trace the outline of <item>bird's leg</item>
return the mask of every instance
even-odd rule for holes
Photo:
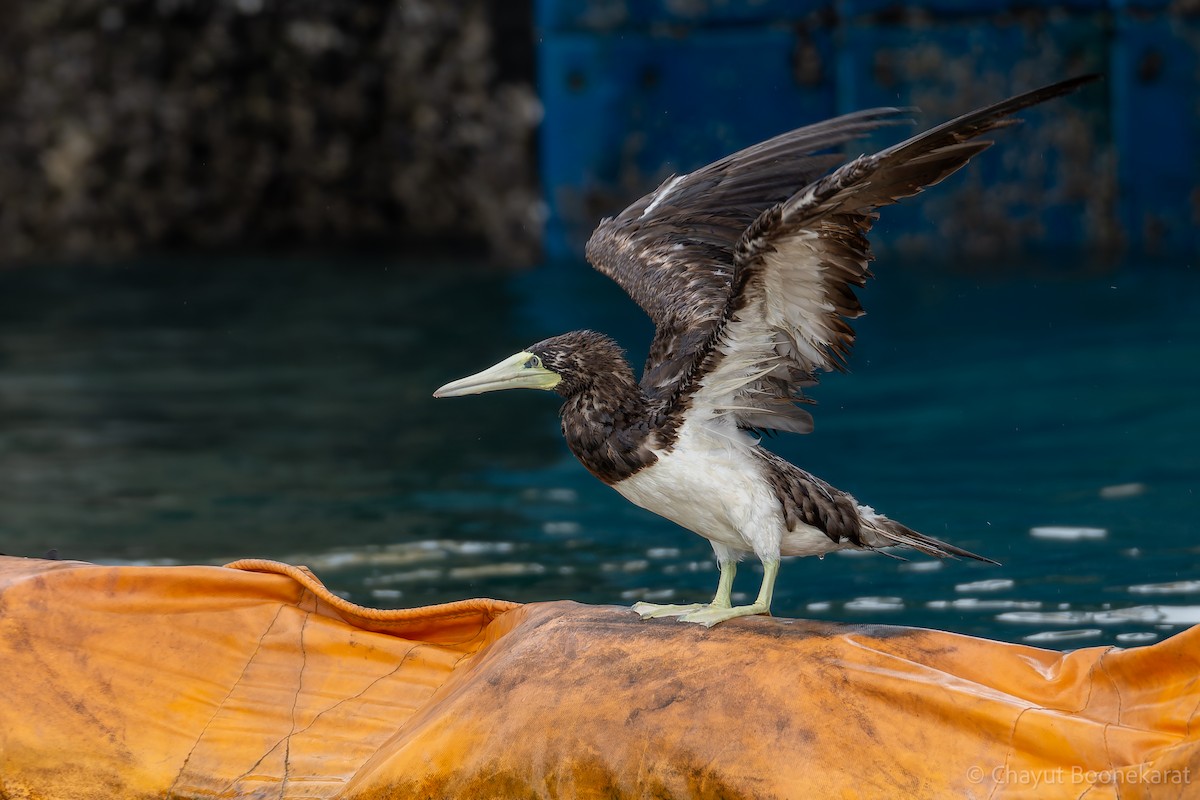
[[[639,602],[633,605],[632,610],[640,615],[644,619],[685,615],[703,609],[710,608],[729,609],[731,605],[731,595],[734,577],[736,573],[736,560],[719,560],[720,577],[717,589],[711,604],[661,605],[645,602]]]
[[[734,578],[736,574],[737,561],[732,560],[719,560],[720,577],[716,592],[710,606],[716,608],[728,608],[732,606],[731,596]]]
[[[714,601],[713,605],[679,616],[680,621],[701,624],[707,627],[711,627],[716,624],[736,617],[763,614],[769,614],[774,585],[780,564],[778,559],[763,559],[764,575],[759,594],[754,603],[744,606],[732,606],[718,607]]]

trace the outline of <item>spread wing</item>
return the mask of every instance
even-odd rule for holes
[[[656,323],[656,335],[642,380],[643,389],[669,411],[697,403],[714,413],[731,415],[740,427],[809,432],[812,417],[800,407],[803,388],[816,382],[819,372],[843,368],[855,338],[848,321],[864,313],[852,289],[866,284],[871,256],[867,235],[879,209],[945,179],[992,143],[975,137],[1019,121],[1010,116],[1021,109],[1073,91],[1098,76],[1085,76],[1048,86],[970,113],[872,155],[859,157],[824,175],[808,139],[825,148],[895,119],[896,110],[880,109],[840,118],[793,132],[666,183],[596,231],[588,245],[589,260],[623,286]],[[775,157],[790,165],[790,186],[776,174]],[[736,191],[722,192],[722,183],[737,176]],[[775,144],[791,137],[805,142],[791,148]],[[771,157],[756,157],[756,150],[777,147]]]
[[[586,255],[597,270],[615,280],[653,320],[657,329],[643,373],[642,386],[653,399],[664,401],[675,391],[695,357],[721,323],[730,298],[735,247],[748,226],[767,208],[783,201],[845,159],[838,153],[823,152],[880,127],[905,122],[900,109],[882,108],[858,112],[791,131],[731,155],[691,173],[671,178],[613,218],[603,219],[588,241]]]

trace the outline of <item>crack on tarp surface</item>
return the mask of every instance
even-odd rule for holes
[[[268,637],[277,632],[283,612],[293,607],[304,613],[299,633],[299,650],[301,662],[291,709],[291,730],[263,752],[255,762],[239,775],[228,782],[221,791],[221,796],[233,792],[282,746],[284,747],[284,762],[278,797],[286,798],[291,775],[291,744],[295,737],[305,733],[327,714],[351,702],[361,699],[378,686],[401,672],[423,646],[439,648],[426,642],[414,641],[389,670],[371,680],[353,694],[341,698],[319,711],[302,727],[298,727],[297,715],[308,659],[305,636],[308,625],[321,598],[301,583],[299,596],[292,604],[280,606],[269,624],[265,628],[230,689],[217,705],[190,749],[171,784],[167,797],[179,797],[180,786],[186,783],[189,766],[213,724],[227,708],[231,699],[244,684],[246,676],[253,668]],[[475,655],[480,641],[485,637],[490,621],[484,621],[471,637],[456,644],[467,649],[452,661],[451,674],[465,660]],[[431,696],[439,689],[440,685],[431,688],[427,696],[413,706],[414,712],[426,704]],[[372,757],[379,752],[391,737],[386,737],[371,753]],[[309,599],[315,601],[312,608],[303,608]]]
[[[287,606],[280,606],[275,611],[270,623],[259,637],[257,642],[242,666],[237,678],[229,688],[229,690],[217,705],[192,746],[180,767],[167,792],[168,799],[175,796],[181,780],[187,770],[187,764],[191,762],[193,754],[204,740],[204,736],[208,733],[213,721],[221,714],[229,700],[241,685],[241,681],[246,678],[246,674],[254,664],[254,658],[258,658],[258,652],[263,649],[263,642],[271,634]]]
[[[427,646],[427,643],[416,642],[402,655],[394,668],[370,681],[366,686],[354,694],[343,698],[317,713],[307,725],[294,733],[293,735],[299,735],[308,731],[326,714],[335,710],[346,703],[363,698],[363,696],[381,682],[397,674],[404,666],[414,651],[423,646]]]
[[[476,633],[468,639],[458,643],[458,646],[464,648],[464,652],[452,662],[451,667],[450,674],[453,674],[461,662],[471,658],[479,654],[480,647],[471,647],[476,640],[482,639],[491,623],[492,622],[483,622]]]
[[[1190,739],[1191,735],[1192,724],[1197,715],[1200,710],[1200,698],[1198,698],[1196,703],[1188,716],[1185,726],[1185,733]],[[1190,685],[1195,683],[1197,679],[1193,679],[1189,684]]]
[[[215,709],[186,756],[176,776],[168,790],[167,796],[172,797],[176,795],[176,790],[187,769],[189,763],[196,750],[204,740],[207,733],[213,722],[222,712],[233,695],[238,689],[261,649],[266,638],[273,631],[286,607],[281,605],[270,623],[260,636],[254,649],[250,654],[238,677]]]
[[[290,715],[291,729],[285,738],[283,773],[280,788],[280,796],[281,800],[286,796],[286,791],[290,773],[290,747],[292,739],[296,732],[296,712],[300,697],[303,692],[303,685],[308,654],[305,645],[305,633],[312,611],[306,611],[299,635],[299,645],[301,656],[301,664]]]
[[[1097,666],[1112,686],[1117,699],[1116,727],[1121,727],[1123,714],[1123,700],[1119,686],[1109,673],[1104,662],[1105,656],[1112,652],[1113,648],[1109,648],[1102,652],[1096,662]],[[1109,739],[1109,732],[1113,725],[1112,721],[1105,721],[1102,730],[1102,739],[1104,746],[1105,757],[1108,763],[1109,774],[1115,774],[1115,765]],[[1113,782],[1118,799],[1121,795],[1120,781],[1118,780]]]
[[[437,686],[433,687],[419,703],[414,704],[414,712],[394,731],[392,736],[386,737],[362,760],[352,774],[347,777],[347,785],[351,784],[361,777],[363,769],[375,759],[383,749],[399,735],[406,728],[419,711],[427,706],[430,700],[456,672],[461,662],[479,655],[480,647],[469,648],[453,661],[448,677]],[[428,642],[416,642],[404,655],[394,670],[383,676],[379,680],[396,673],[417,649],[424,646],[435,647]],[[459,644],[459,646],[467,647],[479,639],[483,638],[491,622],[484,622],[472,637]]]
[[[1005,775],[1010,769],[1010,762],[1015,750],[1016,733],[1021,719],[1027,712],[1035,710],[1047,710],[1044,706],[1039,706],[1029,705],[1019,711],[1011,726],[1008,741],[1008,749],[1005,755],[1003,766]],[[1003,784],[998,781],[993,781],[992,788],[988,795],[989,800],[994,797]]]
[[[303,610],[304,615],[299,634],[300,652],[302,658],[291,709],[292,729],[269,748],[245,771],[228,783],[222,794],[227,794],[234,791],[235,787],[251,775],[270,756],[282,745],[285,745],[284,763],[279,796],[283,798],[288,776],[291,737],[295,732],[295,712],[302,690],[304,672],[307,659],[307,654],[304,648],[304,632],[312,613],[312,610]]]
[[[363,767],[371,762],[395,736],[401,732],[416,715],[416,711],[425,707],[432,696],[445,684],[445,680],[442,683],[432,688],[421,702],[414,704],[414,712],[398,727],[392,736],[384,738],[360,763],[358,767],[348,778],[348,784],[358,779]],[[433,646],[423,642],[418,642],[405,654],[396,668],[388,675],[396,673],[415,650],[423,646]],[[459,662],[473,654],[465,653],[452,664],[451,674],[456,669]]]
[[[1200,697],[1198,697],[1184,724],[1185,737],[1190,739],[1192,732],[1192,724],[1197,715],[1200,710]],[[1200,680],[1200,676],[1194,675],[1186,684],[1187,690],[1190,690]],[[1186,696],[1190,691],[1186,691],[1182,693]]]

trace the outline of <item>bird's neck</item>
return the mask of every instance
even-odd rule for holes
[[[649,447],[652,429],[649,403],[627,363],[622,359],[620,366],[597,374],[592,382],[567,398],[562,410],[562,430],[568,446],[581,463],[596,477],[611,485],[632,475],[656,461],[656,457]]]

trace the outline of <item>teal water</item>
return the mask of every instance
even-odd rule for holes
[[[616,335],[639,364],[652,329],[618,289],[580,262],[513,274],[450,262],[365,259],[286,261],[226,260],[9,270],[0,279],[0,552],[116,563],[220,563],[243,556],[308,563],[331,588],[359,603],[396,608],[482,595],[525,601],[567,598],[594,603],[708,599],[717,579],[707,542],[626,503],[577,465],[558,436],[555,396],[531,391],[434,401],[431,390],[556,332],[590,326]],[[849,554],[785,562],[774,607],[778,615],[927,626],[1058,648],[1151,642],[1200,620],[1200,547],[1195,519],[1200,468],[1200,271],[1185,264],[1129,263],[1089,273],[1062,263],[992,269],[977,275],[894,261],[877,266],[850,375],[829,375],[815,391],[816,432],[768,440],[766,445],[908,525],[1002,561],[1004,566]],[[747,563],[735,588],[752,598],[759,574]]]

